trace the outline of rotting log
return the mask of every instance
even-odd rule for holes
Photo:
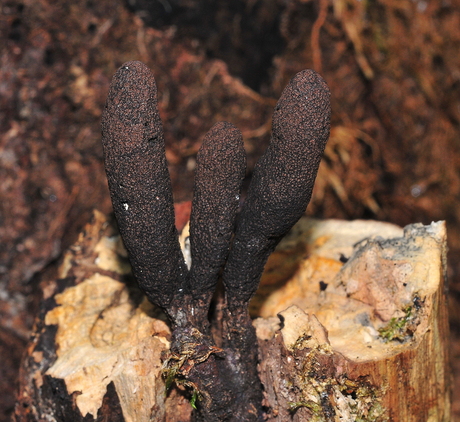
[[[264,410],[267,421],[383,421],[410,422],[450,420],[450,374],[448,360],[448,327],[446,297],[446,236],[444,222],[434,223],[429,226],[412,225],[402,229],[386,223],[368,222],[319,221],[302,218],[279,245],[267,262],[259,291],[253,299],[250,308],[258,338],[260,354],[259,374],[264,388]],[[15,421],[55,420],[60,421],[189,421],[194,398],[178,386],[166,396],[162,359],[169,346],[171,333],[166,316],[147,301],[132,279],[126,253],[117,232],[105,216],[96,212],[76,243],[65,255],[58,279],[46,284],[42,305],[20,373],[20,389],[15,414]]]

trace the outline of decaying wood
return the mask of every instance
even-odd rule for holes
[[[261,352],[261,378],[265,388],[270,409],[268,421],[392,421],[396,422],[437,421],[450,421],[450,379],[448,349],[449,337],[446,300],[445,249],[446,235],[444,222],[433,223],[429,226],[411,225],[403,230],[388,224],[358,221],[352,222],[331,221],[319,222],[305,219],[300,221],[272,257],[273,263],[268,263],[265,276],[272,286],[272,292],[255,299],[254,310],[270,321],[278,314],[281,319],[281,331],[267,328],[266,319],[256,320],[256,326],[263,327],[265,340],[259,341]],[[290,262],[292,274],[286,282],[277,278],[276,262],[295,251],[302,257]],[[273,290],[277,282],[285,285]],[[302,253],[309,257],[303,260]]]
[[[260,376],[265,392],[264,406],[267,421],[450,421],[450,377],[448,363],[448,330],[445,297],[445,225],[441,222],[429,226],[411,225],[404,230],[392,225],[373,222],[316,221],[304,218],[293,228],[268,261],[259,291],[250,304],[260,348]],[[146,301],[132,280],[126,254],[116,231],[103,215],[96,212],[77,242],[67,253],[61,266],[60,279],[46,285],[42,306],[21,372],[21,385],[15,415],[15,421],[63,420],[158,421],[180,422],[190,420],[192,398],[176,388],[166,395],[162,369],[162,354],[169,348],[170,332],[165,316]]]

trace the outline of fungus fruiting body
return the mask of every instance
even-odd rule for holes
[[[257,339],[248,312],[248,302],[256,291],[266,260],[277,244],[302,215],[309,203],[320,160],[329,134],[330,116],[329,91],[323,79],[312,70],[301,71],[288,84],[276,106],[273,118],[273,133],[269,147],[256,166],[245,203],[238,214],[240,191],[246,165],[242,136],[236,126],[226,122],[217,123],[208,132],[198,153],[190,226],[192,265],[188,270],[181,252],[175,227],[172,191],[166,160],[162,125],[157,106],[157,91],[153,75],[144,64],[135,61],[123,64],[113,78],[102,120],[102,135],[106,170],[115,214],[139,286],[153,304],[163,309],[170,319],[173,330],[170,355],[165,364],[168,382],[179,382],[193,390],[192,399],[197,409],[195,421],[262,421],[262,389],[257,373]],[[208,318],[208,310],[221,273],[225,290],[221,339],[213,339]]]

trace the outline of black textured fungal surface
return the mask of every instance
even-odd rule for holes
[[[151,302],[164,308],[168,307],[174,297],[184,286],[187,270],[179,245],[175,226],[172,190],[167,166],[162,125],[157,106],[157,91],[154,78],[149,69],[140,62],[134,61],[123,64],[113,77],[102,119],[102,137],[106,171],[114,210],[123,240],[128,251],[134,274],[139,284]]]
[[[242,182],[245,174],[246,158],[241,132],[232,124],[227,122],[221,122],[214,125],[205,137],[197,156],[194,193],[190,223],[190,232],[192,263],[190,275],[190,290],[194,297],[206,298],[205,302],[209,302],[217,284],[219,272],[226,260],[234,227],[235,219],[239,204],[239,196]]]
[[[192,261],[191,270],[187,270],[177,239],[171,185],[165,156],[162,126],[157,107],[157,96],[154,78],[146,66],[139,62],[128,62],[119,69],[113,79],[102,121],[105,163],[114,210],[124,242],[127,248],[135,277],[151,302],[163,308],[170,318],[173,328],[169,357],[165,362],[165,373],[172,374],[175,381],[190,386],[200,398],[193,420],[197,422],[225,421],[258,422],[263,420],[262,403],[263,393],[257,370],[258,354],[256,333],[248,312],[248,302],[256,290],[267,258],[278,242],[302,215],[308,205],[319,164],[329,133],[330,110],[328,89],[324,81],[313,71],[303,71],[296,75],[284,91],[274,111],[272,141],[255,169],[245,205],[237,218],[239,194],[245,171],[245,156],[241,133],[234,125],[224,122],[216,124],[208,133],[198,154],[190,227]],[[208,310],[222,267],[226,298],[221,314],[221,332],[215,339],[209,327]]]
[[[324,80],[314,70],[304,70],[296,75],[285,89],[275,108],[273,119],[273,132],[271,142],[265,153],[256,165],[246,201],[238,219],[235,239],[225,268],[224,279],[229,305],[248,302],[256,290],[267,258],[279,241],[298,220],[304,212],[309,202],[320,161],[329,135],[330,127],[330,92]]]

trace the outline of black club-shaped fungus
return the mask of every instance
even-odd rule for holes
[[[248,311],[248,302],[256,291],[267,258],[281,239],[304,213],[310,199],[319,164],[329,133],[330,117],[329,90],[321,77],[311,70],[298,73],[284,90],[273,115],[273,134],[269,147],[255,167],[246,202],[238,216],[239,196],[246,165],[242,136],[234,125],[224,122],[214,125],[206,136],[198,154],[190,227],[192,265],[188,271],[181,251],[174,223],[174,211],[171,184],[166,162],[163,131],[157,105],[157,93],[154,77],[146,66],[139,62],[127,62],[116,72],[111,85],[102,121],[102,135],[106,170],[114,210],[136,279],[150,301],[163,309],[169,317],[173,328],[170,353],[165,362],[166,380],[189,387],[198,398],[196,421],[234,421],[245,422],[262,420],[262,390],[257,371],[258,356],[256,335]],[[208,311],[222,268],[225,291],[225,303],[222,309],[221,338],[214,338],[209,328]]]
[[[106,171],[114,210],[123,240],[128,251],[134,274],[140,286],[151,302],[163,308],[167,308],[178,291],[183,288],[187,274],[187,270],[180,247],[175,226],[173,201],[171,184],[165,156],[165,149],[162,125],[157,106],[157,89],[153,75],[147,67],[139,61],[125,63],[116,73],[113,78],[102,119],[102,137]]]
[[[226,260],[234,227],[235,218],[238,208],[241,185],[245,174],[246,158],[241,132],[231,123],[221,122],[214,125],[205,137],[197,156],[194,193],[190,223],[190,231],[192,264],[190,274],[189,290],[196,299],[202,299],[205,303],[209,304],[217,283],[219,273]]]
[[[329,135],[330,125],[330,93],[325,81],[315,72],[310,69],[298,73],[284,90],[275,108],[273,119],[273,132],[270,145],[255,167],[246,202],[238,218],[234,242],[225,268],[224,279],[230,307],[234,304],[247,303],[256,290],[267,258],[281,239],[300,218],[309,203],[320,161]]]

